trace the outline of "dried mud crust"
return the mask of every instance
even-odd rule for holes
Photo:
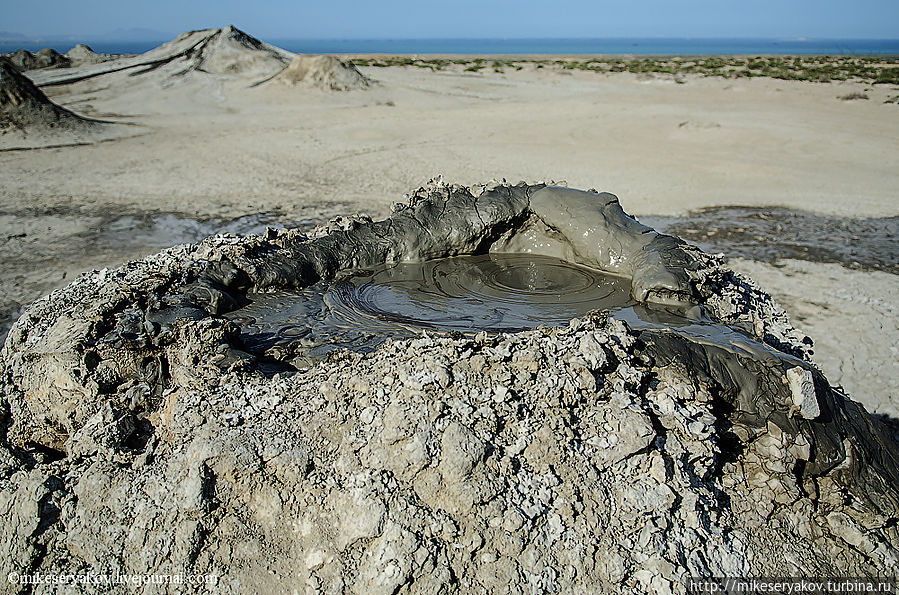
[[[369,355],[339,352],[298,373],[265,377],[238,345],[235,326],[210,313],[260,278],[272,279],[271,258],[281,267],[299,247],[344,238],[367,221],[347,218],[313,239],[288,231],[244,239],[222,235],[194,245],[176,247],[112,271],[95,271],[34,304],[13,327],[2,353],[5,439],[0,444],[0,508],[9,527],[0,543],[0,570],[11,571],[216,574],[218,592],[296,589],[301,592],[563,592],[678,591],[688,575],[885,575],[897,562],[896,428],[876,419],[836,390],[807,362],[808,346],[767,294],[697,250],[679,244],[690,264],[691,298],[720,320],[743,328],[784,357],[759,358],[695,343],[663,330],[637,332],[599,313],[558,328],[495,336],[431,336],[389,343]],[[463,190],[436,183],[415,193],[399,213]],[[210,310],[187,298],[205,286]],[[514,187],[463,189],[472,198]]]

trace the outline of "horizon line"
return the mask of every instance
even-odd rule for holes
[[[796,36],[717,36],[695,35],[673,36],[669,35],[625,36],[544,36],[504,37],[500,38],[467,36],[439,37],[434,36],[422,37],[389,36],[383,37],[348,36],[327,36],[323,37],[293,36],[280,34],[272,35],[259,35],[240,30],[256,38],[322,41],[490,41],[499,43],[509,41],[628,40],[690,40],[727,41],[756,40],[794,42],[797,43],[823,41],[899,41],[899,37],[836,37],[800,35]],[[179,33],[157,32],[161,37],[146,36],[142,37],[113,37],[108,33],[80,34],[50,34],[33,36],[11,32],[2,32],[22,37],[1,39],[9,42],[22,41],[71,40],[77,38],[87,39],[101,37],[106,41],[166,41],[185,33],[194,31],[215,30],[224,27],[206,27],[195,29],[188,29]]]

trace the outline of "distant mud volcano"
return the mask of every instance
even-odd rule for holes
[[[231,26],[218,30],[202,31],[183,34],[174,40],[171,45],[176,46],[183,41],[198,41],[183,56],[191,69],[214,74],[230,74],[261,75],[284,68],[289,61],[287,52],[263,42]]]
[[[92,132],[103,126],[101,122],[82,117],[55,104],[24,75],[19,72],[6,58],[0,58],[0,135],[9,132],[30,133],[45,133],[53,131],[64,132]]]
[[[45,70],[34,73],[35,82],[40,86],[69,84],[91,79],[113,75],[127,76],[120,82],[132,84],[140,80],[150,80],[160,83],[186,82],[193,76],[211,75],[228,78],[245,79],[252,84],[267,80],[285,69],[294,57],[292,53],[263,42],[232,26],[223,28],[194,31],[182,33],[173,40],[140,55],[120,57],[112,60],[97,60],[97,55],[77,46],[72,51],[77,67],[52,72]],[[142,77],[136,80],[132,77]]]
[[[35,53],[22,49],[16,51],[5,56],[13,66],[22,71],[49,68],[66,68],[72,65],[72,62],[68,55],[62,55],[50,48],[44,48]]]
[[[140,55],[119,57],[109,60],[100,60],[88,48],[76,46],[72,51],[75,67],[64,69],[35,71],[33,75],[35,82],[40,86],[71,84],[99,77],[122,76],[120,83],[131,85],[140,80],[150,80],[161,83],[189,80],[190,75],[212,75],[221,77],[244,78],[257,83],[277,74],[289,64],[294,54],[263,42],[233,27],[220,28],[182,33],[173,40]],[[132,77],[142,77],[136,80]]]
[[[77,44],[64,55],[69,60],[71,66],[80,66],[97,64],[109,61],[121,57],[108,54],[99,54],[94,52],[92,48],[84,44]]]
[[[173,40],[140,55],[116,57],[96,54],[86,46],[80,44],[60,58],[71,62],[72,68],[36,71],[31,74],[38,86],[65,85],[98,78],[104,81],[114,80],[116,85],[132,85],[141,81],[149,81],[164,87],[175,84],[185,84],[196,78],[205,79],[211,77],[223,80],[245,80],[248,86],[257,86],[271,81],[289,85],[299,85],[337,91],[368,88],[372,83],[351,62],[332,56],[311,56],[297,55],[259,40],[232,26],[223,28],[184,32]]]
[[[284,84],[293,85],[301,84],[326,90],[343,91],[367,88],[373,83],[367,78],[349,61],[342,60],[334,56],[318,56],[300,55],[295,57],[286,68],[274,77],[273,81]]]
[[[493,184],[469,188],[435,182],[414,192],[387,220],[341,219],[308,235],[296,230],[269,230],[264,236],[218,236],[84,277],[32,305],[12,328],[2,352],[3,437],[0,443],[0,503],[8,513],[0,553],[0,570],[7,573],[212,574],[216,592],[283,591],[342,593],[453,592],[682,592],[690,576],[889,576],[899,559],[899,452],[895,422],[873,417],[828,382],[809,360],[811,340],[798,334],[768,295],[700,250],[642,225],[625,213],[614,195],[535,184]]]

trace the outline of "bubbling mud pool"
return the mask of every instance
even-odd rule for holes
[[[414,336],[425,330],[468,333],[484,331],[491,333],[516,332],[543,325],[562,326],[592,310],[614,310],[633,305],[627,280],[552,257],[523,254],[488,254],[446,258],[417,263],[398,263],[372,269],[350,271],[333,280],[320,282],[303,290],[251,294],[247,296],[250,303],[227,316],[241,326],[241,339],[248,351],[281,360],[304,353],[313,358],[336,348],[347,348],[369,351],[387,339]]]
[[[345,348],[367,353],[388,339],[414,337],[425,331],[471,334],[480,332],[513,333],[542,326],[564,326],[591,311],[605,310],[635,329],[676,329],[679,334],[746,354],[771,355],[771,350],[740,331],[705,319],[698,308],[688,309],[637,304],[631,297],[627,280],[550,256],[499,253],[446,258],[417,263],[397,263],[370,269],[357,269],[301,290],[248,294],[246,306],[225,315],[240,326],[242,347],[265,360],[306,365],[337,349]]]

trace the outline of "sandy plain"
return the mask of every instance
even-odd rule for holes
[[[755,78],[738,80],[687,75],[681,78],[573,71],[551,68],[470,72],[460,68],[437,71],[395,66],[360,69],[379,83],[368,89],[341,93],[273,84],[250,87],[245,77],[196,73],[187,77],[103,77],[42,89],[57,103],[86,116],[127,123],[129,136],[98,143],[50,148],[0,150],[0,310],[5,330],[26,303],[64,284],[85,269],[107,267],[224,229],[243,233],[269,225],[309,225],[343,213],[364,212],[378,219],[387,215],[391,204],[439,173],[452,183],[473,184],[500,177],[512,181],[564,180],[570,187],[599,189],[618,195],[625,210],[638,217],[681,216],[700,208],[724,205],[789,208],[850,219],[899,217],[899,105],[884,102],[898,92],[891,86],[849,82],[817,83]],[[899,418],[899,278],[893,273],[812,260],[763,260],[732,259],[733,268],[749,274],[787,309],[797,326],[815,339],[817,360],[830,380],[875,411]],[[850,93],[865,93],[869,100],[839,100]]]

